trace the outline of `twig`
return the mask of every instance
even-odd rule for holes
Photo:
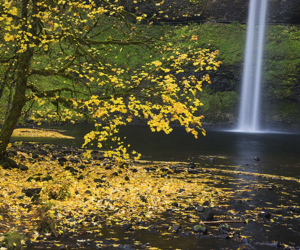
[[[199,223],[202,224],[213,224],[228,223],[246,223],[245,221],[239,220],[225,220],[223,221],[204,221]]]

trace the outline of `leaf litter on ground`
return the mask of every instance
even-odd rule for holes
[[[127,231],[146,230],[154,229],[164,235],[171,235],[179,230],[192,232],[193,226],[201,224],[203,211],[196,211],[201,207],[208,211],[212,209],[219,212],[215,214],[214,221],[257,221],[261,220],[268,225],[280,221],[276,212],[279,208],[270,202],[266,203],[272,214],[272,220],[263,214],[264,207],[254,207],[241,213],[231,208],[231,202],[247,203],[252,200],[251,194],[254,190],[267,189],[274,186],[268,180],[266,183],[247,180],[248,175],[273,180],[293,181],[299,183],[299,179],[214,168],[205,168],[199,165],[191,172],[190,163],[178,162],[132,162],[124,164],[119,164],[109,159],[83,159],[81,150],[74,150],[60,157],[53,157],[60,154],[58,147],[62,151],[68,151],[63,148],[50,145],[35,145],[36,151],[40,148],[48,151],[48,155],[41,155],[36,159],[32,159],[32,153],[27,150],[19,150],[24,146],[17,143],[10,148],[17,151],[16,162],[24,164],[28,167],[27,171],[0,169],[0,236],[16,230],[25,235],[32,242],[39,242],[60,235],[68,235],[77,236],[85,232],[102,236],[103,226],[111,226],[120,227]],[[240,242],[244,236],[239,235],[238,231],[244,229],[242,225],[229,236]],[[30,196],[26,194],[26,190],[40,190],[38,194]],[[218,227],[211,224],[211,230],[217,231]],[[295,212],[290,218],[300,217]],[[297,203],[288,202],[297,209]],[[233,189],[233,184],[240,188]],[[239,175],[246,178],[235,178]]]

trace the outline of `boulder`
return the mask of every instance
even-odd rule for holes
[[[8,157],[5,157],[2,162],[2,164],[1,164],[3,169],[7,169],[18,168],[18,164],[12,159]]]
[[[193,227],[193,231],[196,232],[201,232],[199,233],[207,234],[207,227],[206,227],[203,225],[196,225]]]
[[[201,215],[200,217],[202,221],[212,221],[214,217],[214,214],[212,210],[205,210]]]

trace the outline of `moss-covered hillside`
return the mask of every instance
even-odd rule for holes
[[[198,44],[193,43],[193,46],[207,47],[211,49],[220,51],[220,59],[223,63],[220,69],[215,72],[211,72],[212,84],[206,87],[203,93],[202,101],[204,102],[203,113],[205,114],[207,122],[236,122],[238,113],[239,95],[242,78],[246,31],[247,27],[238,23],[226,24],[205,23],[203,24],[196,24],[174,28],[176,34],[174,39],[181,43],[180,36],[184,35],[188,36],[193,34],[198,37]],[[272,26],[267,27],[265,42],[264,61],[262,83],[262,122],[300,123],[300,26]],[[180,46],[191,46],[183,42]]]
[[[236,122],[238,113],[239,95],[242,76],[246,31],[246,25],[235,22],[231,24],[223,24],[206,22],[201,24],[196,23],[187,25],[153,25],[147,28],[141,24],[139,27],[144,35],[154,37],[158,42],[161,40],[168,41],[168,45],[180,48],[183,51],[192,48],[207,48],[220,51],[219,58],[223,63],[217,71],[208,72],[211,76],[212,84],[205,86],[201,98],[204,105],[199,112],[205,115],[204,122]],[[267,28],[263,72],[262,120],[268,122],[275,122],[300,123],[300,26],[271,26]],[[106,55],[107,60],[122,67],[130,68],[132,72],[142,64],[149,62],[159,56],[156,51],[150,50],[134,45],[122,49],[117,49]],[[52,81],[51,78],[38,79],[44,82],[46,88],[51,88],[51,86],[63,85],[63,82]],[[6,105],[4,97],[1,104],[0,115],[3,117]],[[198,78],[204,72],[198,72]],[[9,91],[7,90],[6,97],[9,98]],[[103,35],[109,35],[109,30]],[[26,111],[30,110],[28,106]]]

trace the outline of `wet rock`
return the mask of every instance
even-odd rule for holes
[[[68,161],[65,157],[61,157],[57,159],[59,163],[64,163]]]
[[[11,169],[10,165],[8,164],[10,163],[5,162],[2,164],[2,168],[5,169]]]
[[[193,227],[193,231],[195,232],[199,232],[205,234],[207,234],[208,228],[203,225],[196,225]]]
[[[7,152],[9,158],[11,158],[17,156],[17,151],[13,150],[11,150]]]
[[[140,196],[141,201],[147,203],[147,200],[145,196],[143,195]]]
[[[207,210],[203,212],[200,217],[202,221],[212,221],[214,217],[214,214],[212,210]]]
[[[21,155],[20,157],[20,161],[25,161],[26,160],[25,156]]]
[[[300,208],[296,207],[289,207],[289,210],[295,213],[300,213]]]
[[[132,224],[130,223],[125,224],[123,226],[123,230],[126,231],[130,231],[128,230],[132,229]]]
[[[18,167],[21,171],[25,171],[29,169],[28,167],[20,163],[19,163]]]
[[[81,165],[77,167],[80,169],[83,170],[87,167],[85,165]]]
[[[191,174],[196,174],[200,173],[200,171],[196,169],[188,169],[188,173]]]
[[[190,206],[188,207],[187,208],[186,206],[185,211],[190,211],[194,210],[194,207]]]
[[[89,190],[87,190],[83,193],[87,194],[91,194],[91,191]]]
[[[220,234],[220,238],[225,239],[230,239],[230,238],[229,234]]]
[[[243,238],[240,240],[242,243],[246,243],[247,244],[251,242],[250,238]]]
[[[80,162],[79,159],[75,158],[70,158],[69,161],[73,163],[79,163]]]
[[[34,177],[32,176],[26,179],[26,182],[31,182],[32,180],[39,181],[40,181],[41,177],[40,179],[41,174],[35,174]]]
[[[24,192],[27,197],[31,197],[35,195],[35,194],[39,194],[41,192],[42,188],[29,188],[21,190]]]
[[[231,231],[231,229],[229,225],[227,224],[221,224],[218,228],[218,233],[221,234],[229,234]]]
[[[39,154],[35,153],[32,153],[32,158],[35,159],[39,158]]]
[[[128,163],[122,163],[119,167],[123,169],[126,168],[128,168]]]
[[[186,167],[190,169],[195,169],[196,167],[195,163],[193,162],[192,162]]]
[[[37,201],[40,197],[40,193],[42,189],[43,188],[26,188],[28,189],[23,189],[22,192],[26,194],[25,195],[28,197],[31,197],[32,202],[33,201]]]
[[[127,250],[135,250],[135,248],[134,248],[130,245],[125,244],[124,245],[120,245],[116,248],[118,249]]]
[[[3,169],[7,169],[18,168],[18,165],[13,159],[6,157],[3,159],[2,167]]]
[[[112,176],[118,176],[120,174],[117,172],[115,172],[110,175]]]
[[[177,232],[181,229],[181,225],[175,225],[173,226],[172,226],[170,230],[173,232]]]
[[[53,180],[52,176],[48,175],[48,176],[42,178],[42,181],[46,181]]]
[[[48,155],[48,151],[47,151],[43,149],[39,149],[38,154],[43,156],[47,156]]]
[[[267,246],[277,248],[281,246],[282,245],[278,242],[280,241],[274,241],[276,242],[266,243],[264,244]]]
[[[162,168],[160,169],[162,172],[166,172],[170,170],[167,168]]]
[[[85,178],[83,177],[85,176],[81,175],[77,177],[77,180],[81,180]]]
[[[177,202],[173,202],[171,205],[175,207],[178,207],[179,206]]]
[[[210,204],[210,202],[208,201],[206,201],[201,205],[205,206],[209,206]]]
[[[59,250],[66,250],[67,248],[67,246],[65,245],[61,245],[59,248]]]
[[[260,158],[258,157],[254,157],[254,161],[260,161]]]
[[[272,213],[263,211],[258,215],[261,217],[269,219],[273,216],[270,214]]]
[[[204,210],[203,206],[196,206],[195,209],[196,212],[204,212]]]
[[[156,171],[156,167],[146,167],[144,168],[147,172],[152,171]]]
[[[68,166],[64,168],[66,169],[64,170],[70,171],[72,173],[77,173],[78,171],[78,170],[72,167]]]
[[[173,173],[177,174],[181,173],[186,171],[182,169],[175,169],[173,172]]]

